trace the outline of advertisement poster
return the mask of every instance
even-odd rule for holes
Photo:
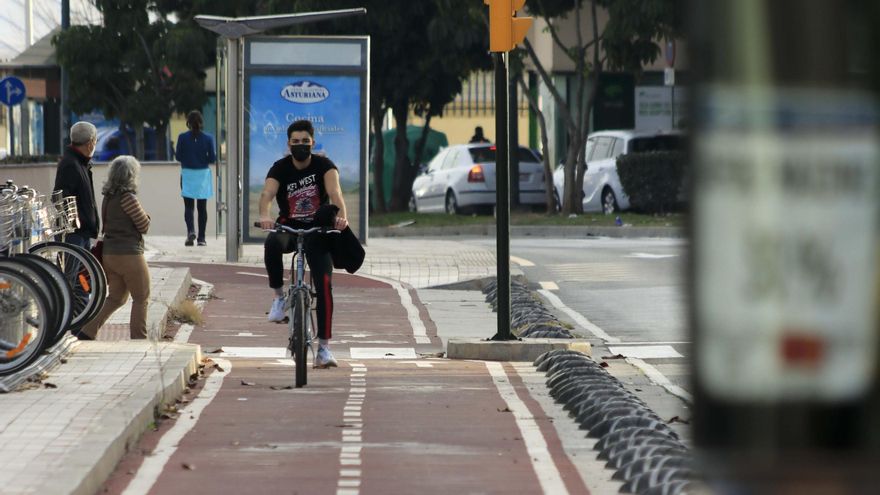
[[[362,78],[356,75],[280,75],[276,74],[253,74],[248,77],[246,92],[245,167],[244,176],[246,180],[243,218],[246,228],[246,240],[258,240],[266,237],[262,231],[252,226],[259,217],[259,198],[268,172],[274,162],[289,155],[286,131],[291,122],[302,119],[311,120],[315,130],[313,153],[325,155],[338,166],[341,185],[349,215],[349,222],[354,226],[358,225],[355,215],[358,209],[361,166]],[[277,205],[273,199],[269,212],[274,218],[278,211]]]

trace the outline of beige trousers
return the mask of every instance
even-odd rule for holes
[[[150,280],[149,271],[143,254],[121,255],[104,254],[102,262],[108,281],[108,296],[102,309],[94,320],[89,323],[81,331],[90,337],[95,337],[99,329],[115,311],[125,304],[130,293],[133,299],[130,320],[130,339],[147,339],[146,316],[147,308],[150,295]]]

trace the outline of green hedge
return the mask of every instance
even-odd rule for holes
[[[630,209],[635,212],[654,214],[676,211],[682,208],[681,194],[683,190],[686,168],[686,156],[684,152],[676,151],[656,151],[658,152],[630,153],[619,157],[617,161],[617,170],[623,188],[630,200]]]
[[[10,156],[0,159],[0,164],[19,164],[36,163],[55,162],[57,163],[60,157],[57,155],[17,155],[13,156]]]

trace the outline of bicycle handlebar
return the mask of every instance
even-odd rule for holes
[[[295,229],[279,223],[275,223],[275,229],[261,229],[265,232],[284,232],[299,235],[305,235],[317,232],[328,234],[334,233],[337,234],[342,232],[336,229],[332,229],[325,227],[313,227],[306,229]],[[254,222],[253,227],[261,227],[260,222]]]

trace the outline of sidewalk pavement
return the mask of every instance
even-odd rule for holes
[[[112,317],[95,342],[72,342],[70,355],[53,369],[44,373],[40,382],[0,396],[0,462],[6,467],[0,474],[0,486],[4,494],[95,493],[128,448],[135,445],[142,432],[149,427],[161,405],[177,399],[202,361],[200,346],[160,341],[128,341],[128,304]],[[392,282],[403,300],[408,285],[415,289],[445,348],[449,338],[467,336],[486,338],[495,332],[495,317],[477,291],[448,291],[425,288],[494,275],[497,268],[493,251],[450,240],[373,238],[368,244],[366,262],[357,275]],[[153,283],[148,325],[152,336],[162,335],[169,310],[187,294],[191,281],[189,269],[170,266],[163,263],[225,263],[225,238],[209,238],[207,247],[183,247],[184,237],[154,236],[147,237],[147,254]],[[262,245],[245,245],[240,266],[262,267]]]

